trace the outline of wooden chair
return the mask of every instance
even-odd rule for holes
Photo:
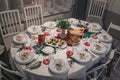
[[[25,79],[22,73],[18,71],[14,71],[8,68],[9,66],[5,63],[1,61],[0,62],[0,77],[1,79],[10,80],[25,80]]]
[[[5,46],[7,50],[9,50],[11,42],[12,42],[12,35],[13,35],[20,32],[24,30],[24,27],[22,23],[21,25],[21,22],[19,12],[18,10],[11,10],[7,11],[4,11],[0,12],[0,28],[3,41]]]
[[[105,78],[104,76],[106,75],[107,70],[107,66],[113,59],[115,52],[117,49],[115,49],[111,51],[108,59],[107,62],[102,64],[98,66],[93,68],[93,69],[87,71],[87,80],[101,80]]]
[[[24,7],[24,12],[26,23],[27,28],[28,27],[32,25],[39,25],[43,23],[43,18],[41,5],[34,5],[36,6],[32,6]]]
[[[102,18],[105,10],[106,4],[106,0],[91,0],[90,7],[88,13],[87,19],[86,20],[90,22],[94,22],[99,23],[102,27],[103,25],[103,23]]]

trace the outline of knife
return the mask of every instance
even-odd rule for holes
[[[26,69],[35,69],[41,66],[41,61],[36,61],[26,66]]]

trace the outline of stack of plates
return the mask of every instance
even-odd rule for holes
[[[87,52],[83,50],[79,51],[76,52],[75,50],[74,53],[73,58],[77,61],[81,63],[86,63],[90,61],[91,61],[92,57],[91,57],[90,53]],[[77,54],[76,55],[76,53],[77,53]]]
[[[33,62],[34,57],[33,59],[34,53],[28,50],[23,50],[18,52],[17,52],[15,56],[15,60],[19,63],[22,64],[26,64],[31,62],[32,60]]]
[[[44,27],[52,29],[56,27],[56,22],[48,21],[49,22],[45,22],[42,26],[44,26]]]
[[[42,32],[40,28],[38,27],[40,26],[31,26],[27,28],[27,31],[31,34],[37,34],[38,32]]]
[[[79,20],[74,18],[69,18],[68,20],[70,24],[78,24],[79,22]]]
[[[96,31],[100,31],[102,29],[101,25],[100,25],[96,23],[91,23],[92,27],[91,25],[91,28]]]
[[[27,42],[27,38],[25,34],[21,33],[19,34],[18,34],[13,37],[13,41],[18,44],[22,44]]]
[[[98,33],[101,29],[102,31],[102,29],[101,25],[100,25],[96,23],[91,23],[88,25],[92,28],[88,31]]]

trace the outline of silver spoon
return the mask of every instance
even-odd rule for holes
[[[93,58],[95,58],[95,54],[94,56],[86,47],[85,50],[85,51],[89,52]]]

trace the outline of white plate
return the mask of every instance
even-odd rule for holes
[[[109,34],[105,33],[101,33],[103,34],[99,34],[98,37],[99,40],[105,42],[112,42],[113,39],[112,38]],[[104,38],[105,35],[107,39]]]
[[[86,63],[90,61],[91,61],[92,57],[91,57],[90,53],[87,52],[82,50],[80,51],[76,51],[78,50],[74,49],[74,55],[72,57],[77,61],[81,63]],[[86,55],[82,58],[78,55],[82,54]]]
[[[90,48],[91,51],[97,54],[103,54],[107,51],[106,47],[102,44],[98,43],[93,43]],[[100,47],[100,49],[98,50],[96,49],[96,45],[99,45]]]
[[[102,29],[101,25],[100,25],[96,23],[91,23],[91,27],[93,30],[100,31]],[[94,25],[95,25],[95,26],[94,27]]]
[[[86,21],[80,20],[80,21],[82,25],[89,24],[90,26],[90,23]]]
[[[45,39],[45,43],[50,46],[63,49],[67,47],[67,44],[65,40],[64,43],[62,46],[58,46],[59,41],[58,42],[56,45],[50,44],[46,41],[48,40],[52,37],[48,37]],[[59,40],[61,39],[57,39]],[[56,38],[55,37],[55,39],[56,39]]]
[[[25,34],[21,33],[19,34],[22,34],[23,38],[23,40],[22,41],[18,41],[16,38],[16,36],[20,35],[18,34],[13,37],[13,41],[18,44],[22,44],[27,42],[27,38]]]
[[[15,56],[15,60],[19,63],[22,64],[26,64],[31,62],[34,58],[33,59],[34,55],[34,52],[30,51],[23,50],[18,52],[17,52]],[[22,54],[24,51],[25,53],[25,51],[29,53],[29,57],[27,59],[23,60],[21,59],[20,54]]]
[[[53,54],[54,52],[54,48],[50,46],[47,46],[42,49],[42,50],[44,53],[50,55],[48,54]]]
[[[79,22],[79,20],[74,18],[69,18],[68,20],[70,24],[78,24]]]
[[[41,28],[40,30],[39,26],[32,26],[31,26],[27,28],[27,31],[32,34],[38,34],[36,33],[41,32]],[[35,30],[33,30],[34,27],[37,29]]]
[[[78,30],[83,29],[84,31],[84,28],[78,27],[74,25],[71,25],[71,28],[75,30],[77,30],[80,29]]]
[[[42,26],[52,29],[56,27],[56,22],[48,21],[49,22],[45,22]]]
[[[49,68],[53,73],[58,74],[63,74],[68,73],[69,69],[67,63],[65,63],[65,61],[61,59],[55,59],[51,61],[49,65]],[[59,62],[57,61],[61,61],[63,66],[62,66],[61,70],[57,70],[55,66],[56,62]]]

